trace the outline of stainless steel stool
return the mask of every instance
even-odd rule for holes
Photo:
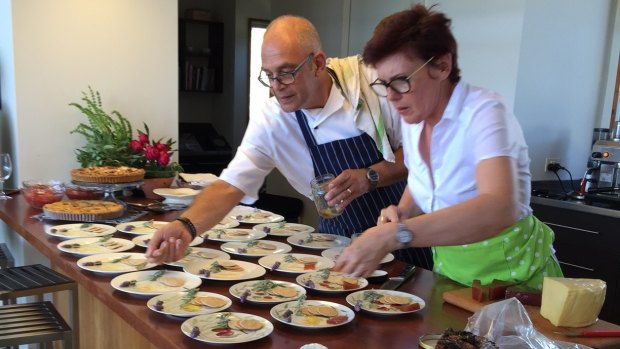
[[[71,329],[54,307],[50,301],[42,302],[0,306],[0,346],[10,346],[34,343],[43,343],[45,347],[58,339],[63,341],[63,348],[68,349],[73,348],[73,337]]]
[[[70,310],[71,324],[73,328],[73,343],[79,347],[79,331],[78,290],[77,283],[73,280],[43,265],[37,264],[33,265],[23,266],[0,269],[0,301],[6,301],[10,304],[15,303],[17,298],[32,296],[36,297],[37,302],[42,302],[44,294],[67,290],[71,291],[71,299]]]

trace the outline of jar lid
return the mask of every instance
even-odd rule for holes
[[[441,335],[437,334],[432,334],[430,335],[424,335],[419,338],[419,346],[420,348],[429,349],[434,349],[438,341],[441,337]]]

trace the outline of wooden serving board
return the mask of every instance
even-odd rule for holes
[[[588,327],[579,328],[557,327],[553,325],[546,319],[540,315],[540,307],[525,305],[525,308],[536,330],[551,339],[582,344],[593,348],[608,349],[620,349],[620,337],[571,337],[561,334],[557,334],[553,332],[567,333],[574,332],[579,332],[585,329],[597,329],[602,330],[613,329],[620,330],[620,326],[600,320]],[[494,301],[478,302],[472,298],[472,288],[462,288],[444,292],[443,297],[444,301],[451,304],[474,313],[486,305],[493,303]]]

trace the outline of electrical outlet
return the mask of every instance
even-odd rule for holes
[[[545,172],[549,172],[548,170],[548,166],[553,163],[560,164],[560,159],[558,158],[550,157],[545,159],[545,165],[544,170]]]

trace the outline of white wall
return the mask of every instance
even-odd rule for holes
[[[80,101],[81,93],[90,85],[101,92],[105,110],[110,111],[116,109],[131,121],[134,127],[142,128],[142,121],[148,122],[153,137],[178,138],[177,42],[177,2],[166,0],[61,0],[49,1],[27,0],[0,0],[2,13],[0,57],[2,86],[3,122],[12,126],[8,141],[13,147],[16,184],[22,180],[36,178],[70,180],[70,169],[78,167],[74,151],[85,143],[82,136],[68,133],[87,119],[67,103]],[[12,44],[4,37],[12,31]],[[3,127],[2,144],[7,144]],[[8,8],[10,21],[6,21]]]

